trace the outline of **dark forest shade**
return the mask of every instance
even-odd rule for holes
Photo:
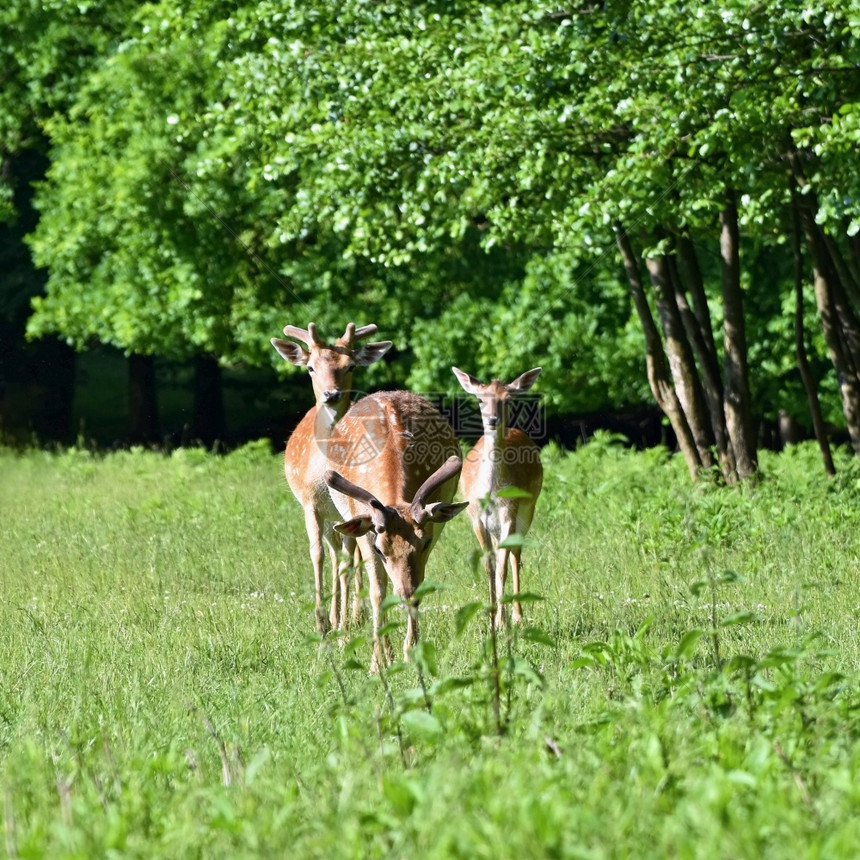
[[[194,357],[193,402],[192,422],[189,429],[190,441],[199,441],[209,447],[218,440],[223,440],[226,427],[222,385],[222,370],[215,356],[201,354]]]

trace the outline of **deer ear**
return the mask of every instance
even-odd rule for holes
[[[429,521],[439,523],[445,523],[449,521],[468,507],[469,502],[437,502],[429,505],[425,508],[424,515],[424,521]]]
[[[541,372],[542,367],[536,367],[524,373],[507,385],[507,389],[521,392],[527,392],[533,386]]]
[[[357,366],[367,366],[374,363],[382,358],[394,344],[390,341],[368,343],[353,352],[353,360]]]
[[[276,338],[272,338],[271,343],[278,353],[288,362],[297,366],[303,366],[308,363],[310,356],[309,352],[304,349],[297,343]]]
[[[467,373],[464,372],[455,367],[452,367],[452,371],[460,383],[464,390],[471,394],[478,394],[478,389],[483,387],[482,383],[476,378]]]
[[[340,533],[355,538],[360,537],[367,533],[373,526],[373,522],[371,516],[360,516],[334,525],[334,529]]]

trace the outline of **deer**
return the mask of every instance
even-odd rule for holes
[[[522,545],[503,546],[513,533],[524,537],[531,526],[543,476],[539,449],[526,433],[517,428],[508,427],[511,397],[530,391],[541,371],[540,366],[528,371],[507,384],[496,378],[486,384],[453,366],[452,371],[465,391],[477,397],[480,405],[483,434],[465,458],[459,484],[460,493],[468,502],[468,514],[483,554],[490,593],[491,617],[497,629],[504,624],[505,608],[502,602],[509,564],[513,580],[512,623],[520,623],[523,617],[521,603],[516,598],[520,591]],[[507,488],[515,488],[523,493],[499,494]]]
[[[403,646],[404,661],[409,659],[409,650],[419,639],[416,590],[423,581],[429,553],[444,525],[467,507],[468,502],[452,502],[462,464],[459,446],[451,426],[428,400],[408,391],[377,392],[356,402],[336,426],[328,446],[329,469],[324,475],[334,503],[344,519],[334,525],[335,530],[357,540],[368,574],[373,630],[373,656],[370,671],[376,671],[390,660],[389,644],[380,637],[382,606],[389,581],[409,611]]]
[[[284,458],[284,470],[289,487],[303,508],[314,576],[316,628],[323,635],[332,627],[337,629],[346,624],[348,597],[348,563],[342,559],[353,557],[354,541],[345,537],[336,538],[330,525],[340,518],[323,477],[327,467],[326,451],[333,430],[349,409],[354,371],[359,366],[367,366],[381,359],[392,346],[392,341],[373,342],[358,346],[358,342],[377,333],[377,325],[357,326],[350,321],[343,335],[332,344],[326,343],[317,332],[315,324],[311,322],[306,330],[288,324],[283,331],[285,336],[302,342],[304,347],[292,340],[270,339],[275,349],[289,364],[306,367],[310,374],[316,403],[300,421],[287,442]],[[332,594],[328,617],[324,611],[323,578],[324,544],[328,549],[332,570]],[[359,569],[356,565],[356,588],[353,607],[354,620],[360,613],[360,600],[358,592]],[[338,547],[343,551],[343,558],[338,560]]]

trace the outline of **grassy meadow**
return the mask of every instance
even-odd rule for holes
[[[500,633],[494,662],[485,613],[486,585],[466,515],[449,524],[430,558],[416,660],[370,677],[367,625],[322,641],[313,634],[312,580],[302,519],[281,475],[281,460],[260,443],[221,457],[179,449],[168,456],[136,450],[100,456],[79,448],[61,453],[0,451],[0,851],[12,858],[171,857],[428,858],[799,858],[855,857],[860,843],[860,561],[860,468],[842,451],[837,479],[828,482],[812,445],[762,455],[763,481],[737,492],[689,482],[684,465],[661,450],[634,453],[601,434],[573,454],[545,448],[545,485],[525,557],[524,589],[543,599],[527,602],[525,625]],[[403,613],[393,605],[388,614],[396,647]]]

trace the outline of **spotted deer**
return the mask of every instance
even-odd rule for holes
[[[509,563],[513,577],[513,598],[520,593],[521,545],[501,546],[514,534],[525,536],[532,523],[536,502],[542,486],[542,469],[539,449],[524,431],[508,426],[510,401],[513,396],[527,392],[533,386],[541,371],[540,367],[528,371],[507,384],[496,379],[486,384],[455,367],[452,371],[465,391],[478,397],[484,433],[466,457],[460,477],[460,493],[469,502],[468,513],[483,553],[496,626],[504,624],[504,604],[499,601],[503,598]],[[512,617],[514,624],[522,620],[522,610],[520,602],[514,598]],[[514,488],[528,495],[498,493],[509,488]]]
[[[324,634],[331,625],[336,628],[345,625],[348,605],[348,564],[344,559],[352,556],[354,541],[334,536],[331,524],[340,518],[323,477],[327,467],[326,453],[332,432],[349,409],[355,367],[369,365],[381,359],[392,346],[392,341],[371,342],[358,347],[358,342],[376,333],[377,325],[356,326],[350,321],[343,335],[332,344],[328,344],[318,334],[314,323],[309,323],[307,330],[292,326],[284,327],[284,336],[300,341],[305,345],[272,337],[271,343],[280,355],[291,364],[305,366],[310,374],[316,403],[305,415],[289,438],[286,446],[284,464],[286,478],[291,490],[303,508],[314,578],[317,629]],[[332,590],[331,605],[328,618],[324,610],[323,579],[324,544],[328,549],[332,567]],[[353,611],[359,608],[357,587]],[[338,560],[338,549],[343,549],[344,556]]]
[[[328,445],[330,469],[324,479],[332,491],[332,500],[345,520],[334,525],[337,532],[357,539],[368,574],[373,626],[373,670],[389,659],[387,642],[380,640],[381,615],[388,579],[409,610],[403,653],[406,660],[410,646],[418,639],[416,588],[423,582],[428,558],[444,524],[467,507],[467,503],[452,503],[461,464],[459,447],[452,428],[433,405],[423,397],[406,391],[379,392],[356,402],[336,426]]]

